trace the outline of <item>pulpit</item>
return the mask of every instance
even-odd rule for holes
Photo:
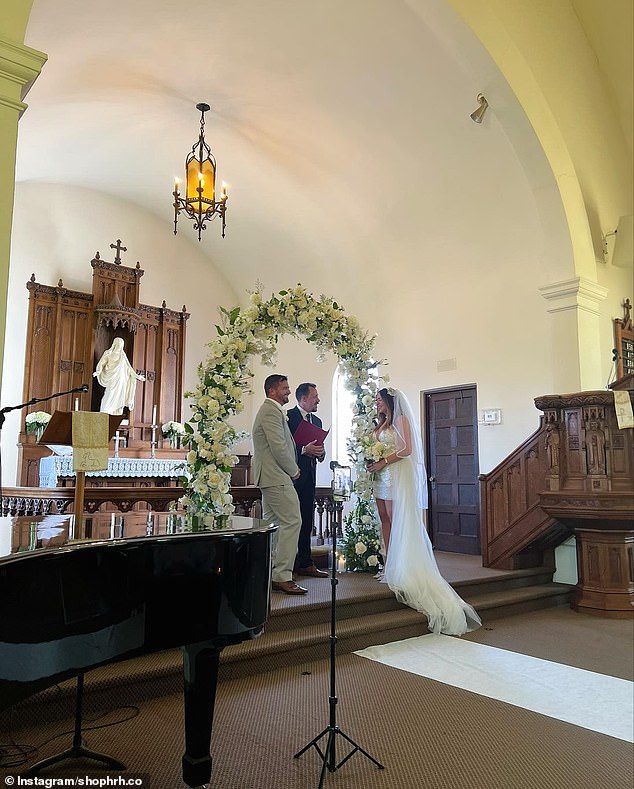
[[[546,471],[545,488],[539,498],[541,508],[549,515],[574,532],[577,545],[578,582],[572,608],[588,613],[615,618],[631,618],[634,614],[634,445],[632,427],[618,427],[614,391],[607,390],[543,396],[535,399],[536,408],[543,410],[546,428]],[[612,389],[629,392],[629,401],[633,401],[631,374],[612,385]]]

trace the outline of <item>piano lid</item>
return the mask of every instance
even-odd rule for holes
[[[211,538],[274,531],[277,527],[259,519],[233,515],[222,528],[196,530],[191,521],[184,513],[133,512],[125,513],[97,513],[85,516],[80,528],[76,528],[74,515],[16,516],[0,517],[0,565],[41,554],[64,553],[90,545],[124,542],[130,544],[137,540],[145,541],[150,537],[156,540],[185,540],[205,535]]]

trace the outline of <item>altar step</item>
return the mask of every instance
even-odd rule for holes
[[[284,666],[297,665],[299,669],[307,669],[311,663],[327,658],[330,651],[330,604],[315,606],[293,606],[272,612],[267,624],[266,632],[258,639],[226,648],[221,657],[220,678],[226,680],[274,670]],[[399,603],[385,586],[377,583],[377,591],[374,595],[352,600],[343,598],[337,602],[336,616],[337,654],[342,655],[371,646],[423,635],[428,632],[427,621],[423,615]],[[540,580],[540,574],[531,573],[523,578],[525,585],[518,585],[519,577],[510,578],[506,585],[501,582],[454,584],[458,593],[477,610],[485,626],[496,619],[548,607],[569,604],[572,586],[549,582],[533,583],[534,579]]]
[[[298,672],[311,670],[312,663],[328,658],[330,649],[331,583],[330,578],[300,580],[309,590],[307,595],[295,597],[273,592],[271,605],[272,609],[263,635],[256,639],[225,648],[221,654],[220,680],[229,680],[270,671],[287,666],[297,666]],[[428,632],[425,616],[399,603],[387,586],[362,573],[345,573],[338,576],[336,613],[337,654],[342,655],[370,646],[423,635]],[[502,573],[493,576],[460,581],[452,584],[459,594],[477,610],[485,627],[498,618],[553,606],[568,605],[573,587],[552,582],[552,569],[543,567]],[[112,686],[143,682],[149,693],[155,681],[157,693],[163,685],[159,680],[172,677],[179,682],[182,671],[182,656],[180,650],[172,650],[102,667],[88,673],[85,680],[87,693]],[[55,692],[74,693],[74,681],[56,687]]]

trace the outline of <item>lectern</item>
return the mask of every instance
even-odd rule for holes
[[[67,446],[72,446],[72,412],[56,411],[52,416],[41,437],[39,443]],[[83,513],[85,481],[85,471],[76,471],[74,506],[75,524],[81,524]],[[120,424],[128,414],[124,414],[115,416],[109,414],[109,422],[108,439],[112,440]]]

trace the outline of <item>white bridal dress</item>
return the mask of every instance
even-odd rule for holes
[[[388,465],[377,474],[374,490],[376,498],[391,499],[393,503],[391,531],[383,580],[401,602],[426,615],[431,632],[452,635],[461,635],[481,626],[481,621],[475,610],[461,598],[440,574],[424,523],[423,512],[427,507],[427,487],[420,443],[409,404],[402,393],[394,389],[395,407],[392,427],[387,428],[378,436],[381,441],[394,449],[401,459]],[[398,429],[406,419],[410,426],[412,452],[405,456],[405,442]]]

